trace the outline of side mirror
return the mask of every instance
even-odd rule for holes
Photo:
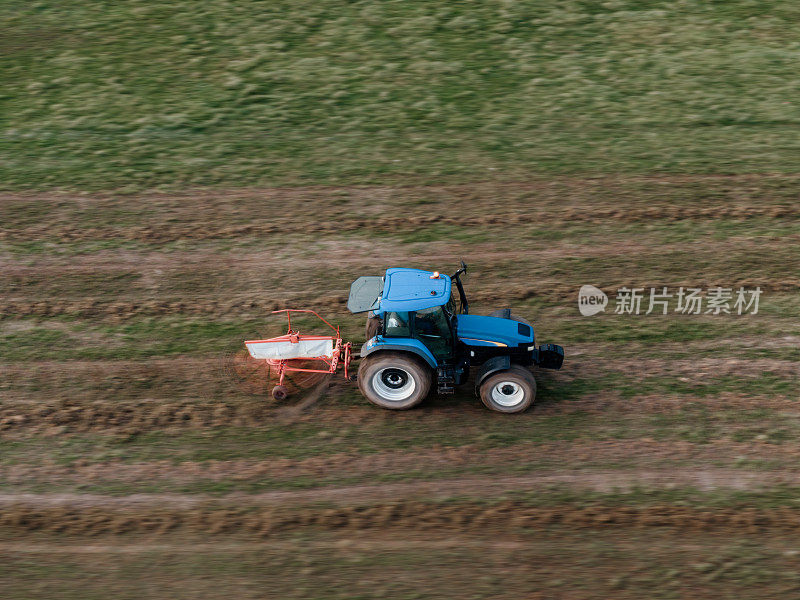
[[[461,266],[452,276],[453,280],[454,279],[458,278],[461,274],[466,274],[467,270],[467,265],[462,259],[461,262]]]

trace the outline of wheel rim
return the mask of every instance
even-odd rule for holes
[[[389,401],[396,402],[408,399],[414,392],[416,388],[416,383],[414,377],[407,371],[403,369],[395,367],[389,367],[376,372],[372,379],[372,385],[376,392],[383,398]]]
[[[492,388],[491,395],[492,400],[499,405],[505,407],[512,407],[518,405],[524,400],[525,392],[521,385],[511,381],[501,381]]]

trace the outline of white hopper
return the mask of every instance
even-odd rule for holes
[[[302,338],[295,342],[282,338],[271,340],[245,341],[245,343],[251,356],[256,359],[281,360],[304,359],[310,359],[323,357],[332,358],[334,351],[334,340],[330,338]]]

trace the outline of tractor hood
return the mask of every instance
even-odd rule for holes
[[[466,314],[457,315],[457,334],[460,341],[470,346],[514,347],[522,345],[534,345],[534,333],[531,326],[514,320],[495,317]]]

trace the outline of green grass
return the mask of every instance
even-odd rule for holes
[[[796,77],[800,8],[788,0],[765,4],[739,0],[697,2],[622,0],[606,3],[564,0],[493,3],[325,1],[307,3],[213,0],[200,6],[186,0],[165,5],[139,0],[111,5],[101,1],[30,2],[6,1],[0,11],[1,145],[0,180],[4,189],[82,188],[95,189],[372,181],[376,180],[516,177],[565,172],[734,172],[795,171],[800,153]]]

